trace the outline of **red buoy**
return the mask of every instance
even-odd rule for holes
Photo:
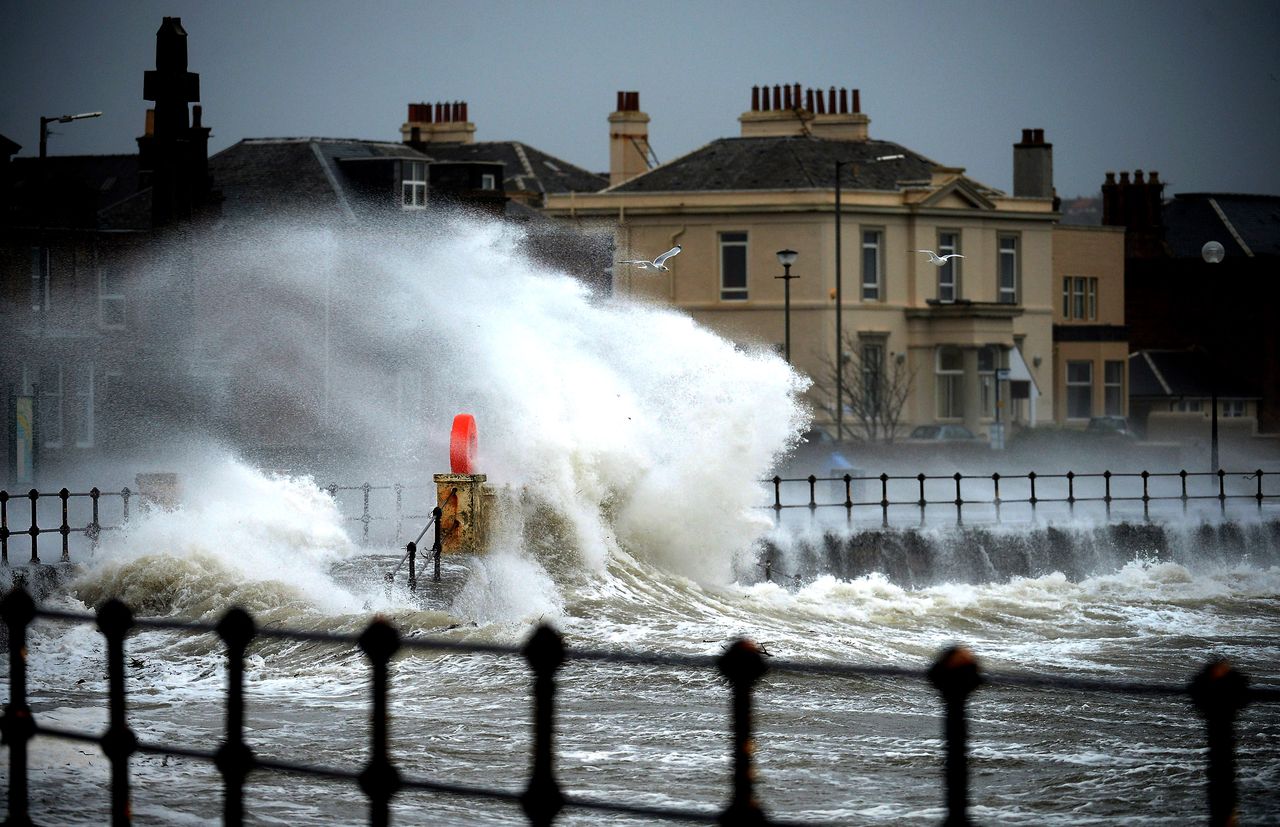
[[[454,417],[450,440],[450,458],[451,474],[475,474],[473,467],[477,450],[477,429],[475,418],[469,414],[459,414]]]

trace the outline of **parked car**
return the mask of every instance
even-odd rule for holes
[[[975,435],[964,426],[952,424],[943,424],[941,425],[921,425],[912,430],[908,439],[917,440],[940,441],[969,440],[976,439]]]
[[[1135,439],[1135,435],[1130,428],[1126,418],[1119,416],[1097,416],[1090,419],[1085,429],[1086,433],[1102,436],[1115,436]]]

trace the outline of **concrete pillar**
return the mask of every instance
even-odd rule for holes
[[[963,371],[963,390],[964,426],[977,436],[980,428],[979,424],[982,411],[980,380],[978,370],[978,349],[974,347],[966,347],[962,349]]]
[[[485,484],[487,477],[483,474],[435,474],[434,479],[437,486],[437,502],[440,509],[441,554],[481,554],[487,549],[489,516],[487,506],[495,500],[492,487]]]

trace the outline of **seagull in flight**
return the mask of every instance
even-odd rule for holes
[[[960,254],[949,254],[942,256],[938,256],[933,250],[913,250],[913,252],[924,253],[929,256],[929,261],[936,266],[940,267],[946,264],[948,259],[955,258],[963,258],[964,256]]]
[[[619,263],[636,265],[643,269],[651,269],[661,271],[669,271],[669,267],[665,266],[665,261],[680,253],[683,248],[679,244],[658,256],[653,261],[641,260],[626,260]]]

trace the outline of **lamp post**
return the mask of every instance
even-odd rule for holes
[[[854,165],[855,174],[859,163],[875,163],[906,158],[904,154],[891,154],[873,158],[866,162],[835,160],[835,287],[836,315],[836,412],[837,440],[843,441],[843,377],[844,359],[842,333],[842,317],[843,305],[842,292],[841,185],[840,172],[843,165]]]
[[[47,154],[48,123],[68,123],[76,120],[100,117],[103,113],[99,111],[72,115],[48,116],[40,116],[39,158],[45,158]]]
[[[1215,281],[1210,277],[1211,300],[1210,305],[1210,341],[1209,345],[1210,361],[1211,407],[1211,469],[1215,474],[1219,469],[1217,377],[1216,363],[1217,359],[1218,320],[1217,315],[1217,287]],[[1218,264],[1223,260],[1225,253],[1223,245],[1216,241],[1211,240],[1202,246],[1201,257],[1208,264]]]
[[[799,253],[790,249],[784,249],[776,253],[779,262],[784,268],[784,275],[774,277],[784,280],[784,352],[786,361],[790,364],[790,280],[798,277],[790,274],[790,268],[797,258]]]

